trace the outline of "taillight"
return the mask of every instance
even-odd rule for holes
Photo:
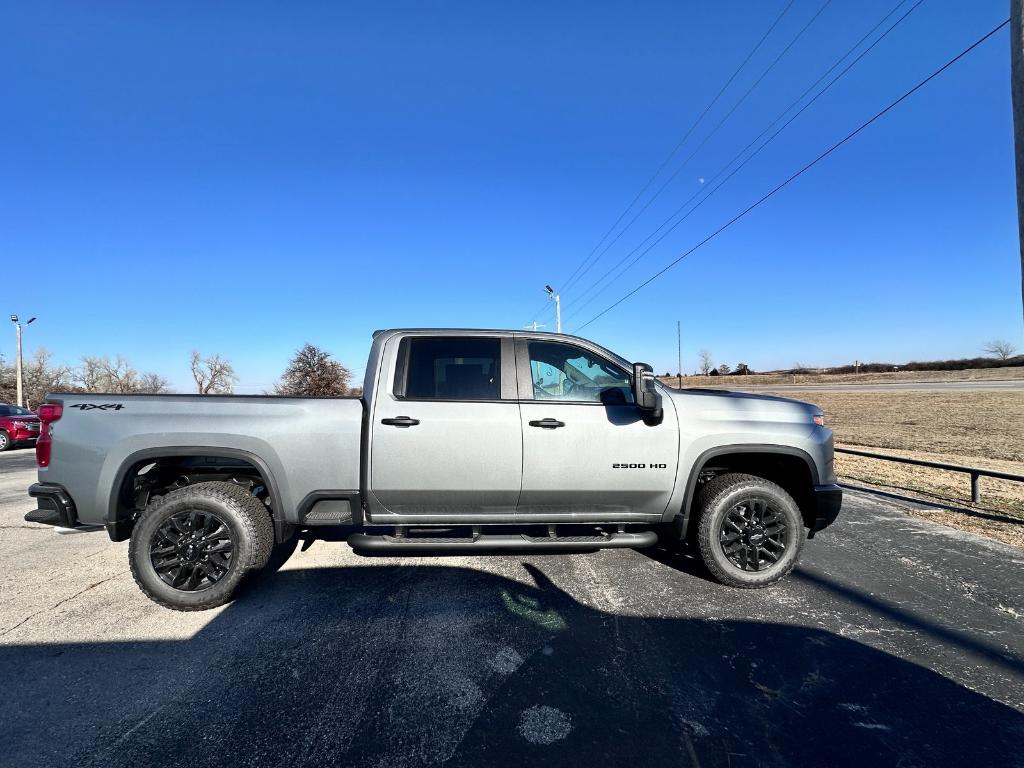
[[[36,443],[36,450],[37,466],[42,467],[48,467],[51,458],[52,438],[50,430],[50,425],[62,418],[63,406],[58,403],[45,403],[39,407],[37,414],[41,422],[40,433]]]
[[[61,403],[44,403],[38,409],[37,414],[41,422],[45,425],[58,421],[62,417],[63,407]]]

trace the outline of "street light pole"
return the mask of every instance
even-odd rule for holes
[[[16,398],[18,407],[24,407],[23,388],[23,364],[22,341],[22,328],[17,315],[12,314],[10,318],[15,325],[16,329]],[[35,321],[36,317],[32,317],[25,323],[28,325]]]
[[[1010,4],[1011,86],[1011,97],[1014,133],[1018,225],[1022,277],[1022,301],[1024,301],[1024,2],[1020,0],[1011,0]]]
[[[681,390],[681,321],[677,320],[677,388]]]
[[[560,295],[555,293],[554,289],[550,285],[546,285],[545,289],[555,304],[556,312],[556,333],[562,333],[561,321],[560,300]]]

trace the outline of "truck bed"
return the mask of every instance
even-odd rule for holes
[[[103,525],[117,501],[121,475],[144,462],[148,456],[202,448],[206,456],[257,463],[274,478],[273,494],[289,522],[297,521],[300,508],[314,490],[331,489],[358,494],[363,403],[359,398],[307,398],[268,396],[133,395],[113,394],[57,394],[47,400],[63,404],[63,415],[51,428],[54,439],[50,466],[39,470],[39,482],[54,483],[66,489],[75,503],[78,523]]]

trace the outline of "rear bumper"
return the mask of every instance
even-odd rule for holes
[[[24,519],[29,522],[33,522],[65,527],[74,527],[78,524],[76,511],[74,503],[67,491],[60,485],[48,483],[35,483],[28,490],[29,495],[37,500],[38,508],[26,514]]]
[[[837,518],[841,509],[843,491],[837,484],[815,485],[813,492],[813,498],[815,521],[810,531],[811,535],[831,525]]]

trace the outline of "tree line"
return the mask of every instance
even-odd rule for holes
[[[157,394],[170,392],[168,379],[156,373],[139,371],[124,355],[106,356],[83,356],[76,366],[54,363],[52,353],[40,347],[23,364],[23,393],[26,406],[36,408],[49,392],[140,394]],[[351,371],[325,351],[308,342],[294,354],[279,380],[268,394],[287,396],[344,396],[361,394],[361,388],[352,386],[353,376]],[[239,380],[231,361],[219,354],[204,355],[198,351],[192,351],[189,362],[196,393],[205,395],[232,394]],[[17,389],[15,364],[0,355],[0,402],[15,403]]]
[[[1003,340],[994,340],[986,343],[981,349],[987,356],[982,357],[929,361],[913,361],[901,364],[882,362],[868,362],[823,368],[811,368],[797,361],[791,369],[772,371],[770,373],[800,374],[805,373],[829,373],[833,374],[889,372],[894,370],[915,371],[960,370],[1024,365],[1024,355],[1016,355],[1017,349],[1015,345]],[[735,369],[725,363],[719,363],[716,367],[712,354],[706,348],[699,351],[699,369],[695,374],[708,376],[747,375],[755,373],[744,363],[738,363]],[[663,377],[669,377],[674,374],[665,373]]]

